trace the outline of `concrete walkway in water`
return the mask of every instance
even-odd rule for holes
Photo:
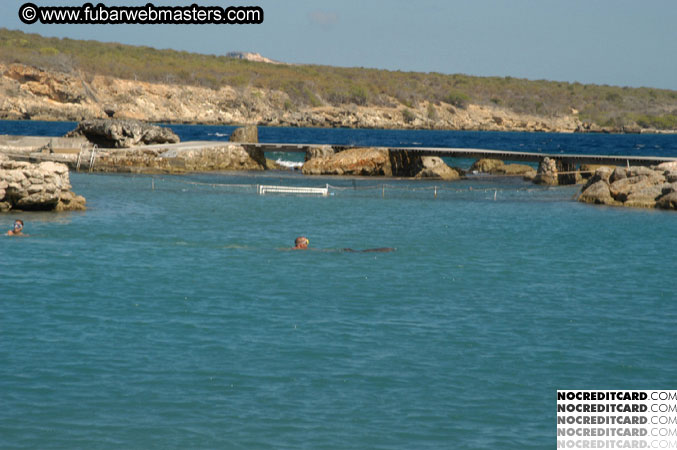
[[[525,152],[468,148],[419,147],[383,147],[393,151],[404,151],[418,153],[424,156],[454,157],[463,158],[473,158],[477,159],[484,158],[498,159],[506,161],[516,161],[539,162],[546,157],[572,163],[602,164],[617,165],[654,165],[670,161],[677,161],[677,157],[624,156],[618,155],[595,155],[548,153]],[[305,152],[308,148],[322,146],[322,144],[293,144],[259,143],[257,144],[243,144],[261,149],[265,152]],[[362,146],[331,146],[335,149],[342,150],[353,148],[366,148]]]
[[[421,147],[382,147],[394,151],[403,151],[416,153],[426,156],[469,158],[487,158],[514,161],[541,162],[545,157],[561,161],[568,165],[584,164],[633,165],[651,166],[670,161],[677,161],[677,157],[659,157],[645,156],[544,153],[465,148]],[[90,153],[94,146],[84,138],[69,138],[0,135],[0,152],[16,159],[28,159],[40,161],[55,161],[70,162],[81,153]],[[189,141],[175,144],[158,144],[121,149],[104,149],[108,151],[142,149],[157,150],[162,153],[169,152],[174,155],[189,150],[224,147],[234,144],[226,141]],[[237,143],[246,147],[259,149],[265,152],[306,152],[309,148],[327,146],[327,144],[254,143]],[[353,148],[366,148],[364,146],[329,145],[338,151]]]

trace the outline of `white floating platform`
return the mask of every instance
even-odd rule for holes
[[[259,195],[264,195],[268,193],[285,194],[310,195],[315,195],[328,196],[328,192],[329,190],[328,185],[323,188],[304,187],[284,186],[263,185],[259,185],[257,190]]]

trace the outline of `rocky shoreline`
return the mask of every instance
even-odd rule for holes
[[[238,128],[232,134],[229,142],[182,142],[171,130],[143,123],[108,119],[83,122],[65,138],[47,138],[0,136],[0,210],[19,209],[53,209],[57,210],[84,209],[84,200],[71,192],[67,169],[103,172],[159,173],[173,174],[191,172],[224,171],[260,171],[281,168],[266,158],[262,148],[250,144],[258,143],[257,127]],[[607,205],[652,208],[677,209],[677,161],[663,163],[653,167],[615,167],[582,165],[578,167],[544,156],[537,169],[527,164],[509,164],[497,159],[479,159],[467,170],[448,166],[442,158],[422,155],[417,152],[384,148],[336,148],[324,145],[304,149],[306,156],[300,171],[305,175],[336,175],[423,178],[450,181],[461,179],[469,173],[503,176],[518,176],[537,184],[554,186],[585,183],[578,200],[582,202]]]
[[[677,209],[677,162],[670,162],[651,167],[618,167],[614,168],[604,167],[598,168],[583,188],[578,200],[587,203],[605,205],[644,208]]]
[[[268,126],[354,128],[478,130],[484,131],[573,132],[660,132],[652,129],[600,127],[580,120],[576,111],[561,116],[542,116],[518,113],[495,105],[482,105],[470,104],[460,107],[442,102],[422,102],[407,107],[394,99],[389,103],[394,106],[360,106],[353,104],[340,106],[290,107],[288,95],[281,91],[260,89],[253,87],[235,88],[228,86],[216,90],[204,87],[154,83],[100,76],[87,77],[80,73],[51,72],[20,64],[0,65],[0,119],[15,120],[79,121],[106,118],[143,120],[149,122],[217,124],[232,125],[252,124]]]

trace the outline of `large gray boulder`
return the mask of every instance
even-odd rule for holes
[[[60,163],[44,162],[37,164],[0,159],[0,211],[7,211],[15,209],[24,210],[54,210],[58,211],[77,210],[84,210],[86,201],[83,197],[75,195],[71,190],[68,169],[66,165]]]
[[[236,128],[230,136],[229,139],[230,142],[247,143],[259,143],[258,134],[258,130],[257,126],[246,126],[244,127]]]
[[[608,205],[621,205],[622,203],[615,200],[611,195],[608,183],[602,180],[596,182],[589,185],[581,194],[578,200],[582,202],[588,203]]]
[[[134,120],[104,119],[82,121],[79,123],[77,128],[66,135],[66,137],[73,137],[84,136],[91,142],[103,148],[127,148],[142,145],[174,143],[178,143],[180,139],[171,129],[149,124]]]

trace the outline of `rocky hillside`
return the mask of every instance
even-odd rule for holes
[[[583,132],[608,131],[639,132],[643,130],[677,132],[677,92],[669,90],[590,85],[539,80],[534,81],[504,77],[476,77],[459,74],[450,75],[308,65],[273,64],[259,55],[241,53],[233,58],[92,41],[50,38],[0,28],[0,118],[13,119],[75,120],[109,117],[171,122],[292,126],[496,130]]]
[[[290,99],[285,92],[252,87],[239,90],[229,86],[216,89],[202,87],[128,80],[99,75],[87,79],[79,74],[43,70],[22,64],[0,65],[0,119],[64,120],[80,121],[85,119],[111,117],[136,119],[154,122],[208,123],[213,124],[251,124],[281,126],[345,127],[368,128],[418,128],[488,130],[553,131],[571,132],[582,126],[582,122],[574,115],[552,118],[516,113],[497,107],[470,104],[461,109],[443,102],[436,104],[426,102],[412,108],[403,105],[383,106],[332,105],[289,109],[284,106]]]

